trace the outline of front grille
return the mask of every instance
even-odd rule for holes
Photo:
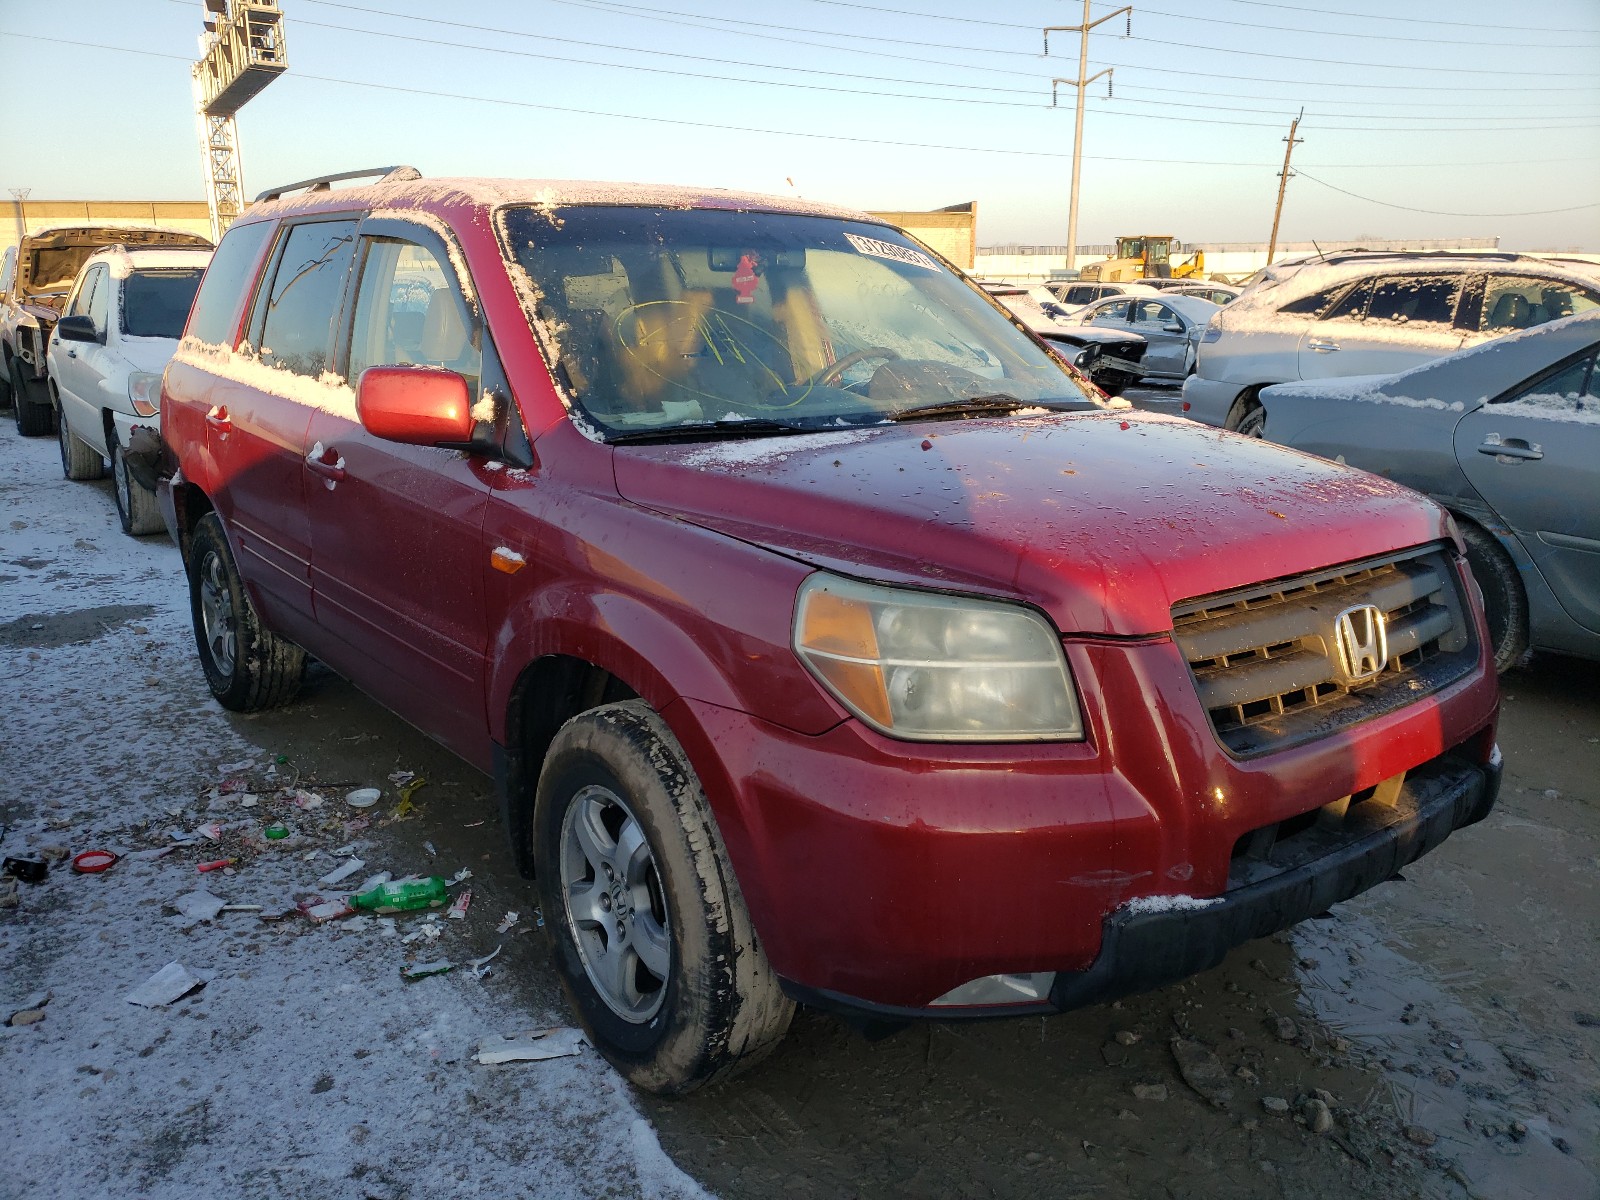
[[[1191,668],[1202,703],[1222,744],[1234,755],[1245,758],[1325,736],[1338,729],[1400,707],[1444,687],[1468,673],[1477,659],[1477,648],[1459,578],[1446,549],[1436,546],[1346,565],[1292,579],[1274,581],[1182,603],[1173,609],[1174,635]],[[1367,604],[1382,612],[1387,635],[1387,657],[1375,675],[1355,681],[1345,669],[1336,642],[1335,624],[1341,612]]]

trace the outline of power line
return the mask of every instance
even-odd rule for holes
[[[1441,216],[1477,218],[1506,218],[1561,214],[1600,207],[1600,201],[1555,209],[1508,213],[1463,213],[1432,210],[1397,204],[1361,195],[1333,185],[1308,174],[1301,168],[1295,172],[1298,177],[1304,178],[1336,192],[1369,203],[1404,211]]]
[[[986,146],[982,147],[904,141],[802,131],[743,126],[551,105],[513,99],[446,92],[296,72],[288,77],[391,92],[646,123],[857,144],[1054,159],[1071,157],[1063,152]],[[0,30],[0,37],[10,37],[51,44],[190,63],[189,56]],[[1170,165],[1262,169],[1277,165],[1267,162],[1156,159],[1145,156],[1084,155],[1090,160],[1163,166]],[[1568,158],[1514,162],[1451,163],[1409,163],[1400,165],[1417,168],[1459,166],[1513,168],[1552,162],[1570,162]],[[1396,164],[1324,164],[1318,169],[1394,168]]]
[[[913,57],[826,43],[817,43],[745,30],[720,28],[725,25],[743,25],[763,29],[935,49],[954,50],[966,53],[1038,60],[1039,56],[1031,52],[835,31],[650,8],[617,0],[546,0],[550,3],[633,17],[707,31],[732,33],[737,35],[831,50],[978,70],[997,70],[974,65]],[[1365,83],[1346,81],[1328,82],[1255,76],[1255,82],[1310,87],[1383,92],[1480,93],[1482,88],[1470,85]],[[1097,57],[1096,62],[1128,69],[1197,78],[1237,80],[1235,73],[1206,72],[1109,61]],[[1518,86],[1518,94],[1557,93],[1564,97],[1571,94],[1571,86],[1539,87]],[[718,22],[710,26],[698,22]],[[328,0],[309,0],[321,4]]]
[[[403,41],[435,47],[445,47],[499,55],[676,77],[775,88],[790,88],[852,96],[865,96],[930,102],[1041,110],[1053,107],[1040,101],[1036,103],[967,97],[916,94],[787,81],[756,79],[732,75],[690,71],[632,63],[616,63],[502,47],[486,46],[301,19],[299,25]],[[1105,114],[1128,119],[1259,128],[1276,128],[1278,123],[1123,112],[1112,109]],[[1488,132],[1481,125],[1433,126],[1397,126],[1379,127],[1324,124],[1321,128],[1335,132],[1421,132],[1425,133]],[[1551,130],[1566,131],[1600,128],[1600,126],[1548,125],[1505,127],[1492,132],[1516,132]]]
[[[1267,0],[1229,0],[1238,4],[1294,12],[1303,15],[1320,15],[1332,17],[1346,17],[1368,21],[1377,20],[1446,27],[1502,30],[1504,26],[1496,24],[1471,23],[1462,21],[1399,17],[1366,13],[1353,13],[1340,10],[1310,10],[1299,7],[1271,2]],[[1593,34],[1597,30],[1540,27],[1529,31],[1544,33],[1572,33]]]
[[[419,16],[331,0],[310,0],[321,6],[369,15],[396,18],[453,28],[542,41],[549,41],[628,53],[651,54],[671,58],[791,72],[816,74],[831,77],[901,83],[917,86],[956,88],[1035,96],[1042,95],[1042,85],[1052,77],[1019,72],[1016,77],[1037,80],[1040,87],[1033,89],[1003,87],[996,85],[961,84],[921,79],[909,79],[733,59],[620,45],[424,16]],[[1335,113],[1328,114],[1335,117],[1392,119],[1389,113]],[[1420,121],[1462,119],[1458,111],[1446,116],[1435,117],[1422,114],[1408,113],[1403,115]],[[1303,102],[1301,97],[1258,97],[1238,94],[1209,92],[1208,94],[1247,99],[1282,99]],[[1271,115],[1274,110],[1188,105],[1226,111],[1248,112]],[[1513,115],[1476,118],[1480,120],[1526,120]],[[915,61],[951,66],[963,66],[939,60],[909,59]],[[1536,107],[1546,113],[1549,105],[1535,104],[1526,107]],[[1588,114],[1562,113],[1563,116],[1581,117]],[[350,29],[346,26],[326,25],[327,28]],[[1317,101],[1318,106],[1341,101]],[[190,0],[170,0],[170,2],[187,4]],[[1503,104],[1478,106],[1504,108]],[[1161,89],[1141,89],[1136,86],[1132,90],[1165,90]]]
[[[1202,23],[1224,25],[1285,33],[1303,33],[1315,35],[1431,45],[1443,44],[1495,48],[1524,48],[1546,50],[1588,50],[1592,47],[1582,45],[1542,43],[1516,43],[1497,40],[1464,40],[1435,37],[1406,37],[1398,34],[1366,33],[1308,29],[1232,20],[1216,17],[1153,9],[1145,5],[1139,5],[1137,11],[1142,16],[1159,16]]]

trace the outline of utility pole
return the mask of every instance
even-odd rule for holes
[[[1284,139],[1287,143],[1283,167],[1280,173],[1280,183],[1274,215],[1267,259],[1267,266],[1272,263],[1275,253],[1287,181],[1291,175],[1290,164],[1294,145],[1304,140],[1295,137],[1298,125],[1303,116],[1303,107],[1292,122],[1288,136]]]
[[[278,0],[223,0],[204,0],[204,32],[200,43],[201,59],[191,68],[213,241],[217,241],[245,206],[236,118],[237,111],[289,66]]]
[[[1131,36],[1132,5],[1119,8],[1095,20],[1090,20],[1090,0],[1083,0],[1083,22],[1077,26],[1048,27],[1044,29],[1044,52],[1048,56],[1048,36],[1050,32],[1078,32],[1080,36],[1080,52],[1079,69],[1075,80],[1052,80],[1054,106],[1056,85],[1069,83],[1077,89],[1074,144],[1067,241],[1066,268],[1075,268],[1085,97],[1086,86],[1102,76],[1111,77],[1113,69],[1109,68],[1092,76],[1087,76],[1089,35],[1092,29],[1118,15],[1127,14],[1126,36]]]

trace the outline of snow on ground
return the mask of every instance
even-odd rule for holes
[[[667,1158],[624,1083],[595,1052],[543,1062],[480,1067],[470,1058],[479,1037],[563,1023],[560,1011],[529,1012],[509,976],[465,971],[403,983],[405,962],[446,957],[459,963],[494,949],[496,913],[473,911],[468,922],[445,921],[438,941],[405,944],[373,922],[361,932],[238,911],[191,925],[163,906],[202,885],[230,902],[281,906],[313,892],[346,841],[368,864],[351,882],[384,868],[392,787],[370,830],[347,825],[360,815],[331,794],[323,808],[305,813],[272,798],[274,757],[240,735],[249,728],[212,702],[196,661],[179,555],[164,538],[133,540],[119,532],[107,485],[65,482],[53,439],[21,440],[7,418],[0,434],[0,854],[30,857],[44,846],[138,852],[212,820],[244,827],[154,861],[125,858],[102,875],[77,875],[61,863],[41,885],[20,884],[20,908],[0,909],[0,1156],[0,1197],[351,1197],[693,1197],[705,1194]],[[205,988],[164,1008],[138,1008],[124,997],[171,961],[216,975]],[[236,874],[196,872],[196,862],[222,856],[280,815],[298,825],[293,845],[250,851]],[[253,808],[210,792],[225,774],[246,777],[262,800]],[[44,1020],[15,1027],[4,1024],[31,996],[49,991]],[[397,918],[399,935],[423,922],[415,913]]]

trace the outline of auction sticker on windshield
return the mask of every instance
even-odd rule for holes
[[[857,251],[864,254],[909,264],[932,270],[938,271],[938,264],[929,256],[913,249],[847,232],[843,235]]]

